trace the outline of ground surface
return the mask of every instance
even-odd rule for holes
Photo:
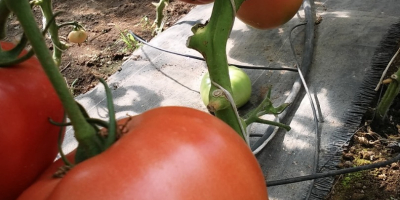
[[[63,53],[62,61],[60,69],[69,86],[72,86],[74,95],[78,95],[86,92],[97,84],[96,76],[106,78],[119,70],[124,60],[129,56],[133,49],[128,48],[128,45],[122,40],[121,33],[125,34],[128,29],[139,35],[146,40],[150,40],[154,35],[152,25],[155,19],[156,14],[155,7],[151,3],[159,0],[90,0],[82,2],[81,0],[53,0],[54,12],[62,11],[66,12],[56,19],[59,24],[71,21],[77,21],[84,26],[88,34],[88,40],[79,46],[70,42],[71,47]],[[179,19],[188,13],[193,6],[176,0],[170,0],[170,4],[165,8],[165,29],[172,25]],[[21,32],[18,24],[13,17],[8,27],[8,40],[17,40]],[[59,33],[62,40],[66,42],[67,35],[72,29],[72,27],[61,28]],[[35,9],[36,16],[40,19],[41,13],[39,9]],[[50,49],[52,47],[49,42]]]
[[[339,166],[344,168],[369,164],[387,160],[394,157],[400,153],[400,98],[398,95],[388,111],[387,117],[385,123],[374,123],[373,118],[374,108],[376,107],[379,97],[371,104],[371,108],[364,117],[363,121],[351,141],[350,146],[346,147],[342,157],[342,162]],[[338,176],[330,195],[327,199],[338,200],[400,200],[400,160],[385,167]],[[389,70],[387,74],[389,76],[397,71],[400,67],[400,55],[396,60]]]

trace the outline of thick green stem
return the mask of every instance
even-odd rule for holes
[[[391,76],[392,80],[387,89],[384,95],[379,103],[377,107],[375,116],[377,121],[380,122],[384,119],[388,110],[392,104],[396,96],[399,94],[400,90],[400,68],[396,73]]]
[[[8,18],[11,12],[10,11],[7,7],[4,0],[0,0],[0,40],[4,39],[6,36],[6,26]],[[1,52],[1,47],[0,50]]]
[[[94,127],[88,123],[80,110],[68,88],[58,68],[54,62],[39,28],[37,25],[29,3],[27,0],[1,0],[5,1],[10,10],[14,12],[23,28],[26,35],[37,57],[42,65],[44,70],[56,91],[61,100],[65,110],[75,130],[75,136],[81,146],[83,146],[88,157],[90,157],[98,154],[101,149],[96,145],[97,141],[92,141],[96,134]]]
[[[226,45],[234,22],[235,16],[234,11],[238,9],[243,0],[239,0],[235,2],[236,5],[234,10],[230,0],[216,0],[214,4],[213,11],[208,24],[204,25],[197,25],[192,28],[194,35],[189,38],[188,47],[199,51],[205,59],[207,64],[211,82],[216,83],[232,94],[228,69],[228,65],[226,53]],[[215,111],[215,115],[229,125],[245,139],[245,134],[240,123],[240,119],[238,119],[234,109],[226,98],[220,95],[214,95],[219,93],[217,88],[213,83],[210,90],[209,104],[208,106],[210,110]]]
[[[164,22],[163,24],[164,15],[163,13],[165,6],[167,6],[169,2],[169,0],[160,0],[159,3],[153,3],[154,6],[156,6],[156,18],[154,22],[154,23],[156,26],[155,30],[156,34],[158,34],[162,32],[163,26]]]
[[[53,58],[57,66],[61,65],[61,60],[62,52],[67,49],[67,46],[59,40],[59,36],[58,32],[59,28],[56,23],[56,21],[52,21],[48,31],[51,37],[51,38],[53,45]],[[50,0],[42,0],[37,3],[41,8],[42,12],[44,18],[48,21],[54,17],[54,16],[52,8],[52,1]]]

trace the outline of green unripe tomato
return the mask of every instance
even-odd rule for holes
[[[246,73],[242,70],[238,68],[233,66],[229,66],[229,73],[233,95],[233,98],[235,103],[237,107],[238,108],[242,106],[250,99],[251,93],[251,83],[250,79]],[[209,94],[211,86],[211,83],[208,71],[203,77],[201,82],[200,89],[200,93],[203,103],[207,106],[209,102]]]

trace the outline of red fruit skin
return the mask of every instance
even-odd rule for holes
[[[50,178],[57,168],[63,164],[59,161],[55,163],[29,188],[22,194],[18,200],[47,200],[85,199],[108,200],[112,199],[125,200],[154,200],[158,199],[171,200],[268,200],[268,195],[264,177],[258,162],[245,142],[232,128],[217,118],[207,113],[190,108],[178,107],[159,107],[130,118],[119,120],[118,125],[124,125],[124,135],[109,148],[102,153],[78,164],[73,168],[61,179]]]
[[[240,7],[238,11],[236,16],[242,21],[247,24],[255,28],[260,29],[270,29],[275,28],[284,24],[290,20],[296,13],[299,9],[303,1],[304,0],[245,0]]]
[[[14,66],[0,68],[0,158],[2,162],[0,166],[0,200],[14,200],[28,187],[32,184],[35,180],[48,166],[52,164],[58,152],[57,144],[60,127],[53,125],[49,122],[50,118],[61,123],[64,113],[61,102],[36,57],[33,57],[28,60]],[[15,47],[12,43],[1,42],[1,46],[4,51]]]

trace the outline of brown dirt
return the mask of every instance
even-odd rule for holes
[[[389,110],[385,122],[377,123],[373,120],[374,109],[379,101],[379,97],[372,103],[371,108],[365,115],[363,121],[353,137],[349,146],[344,149],[340,166],[344,168],[369,164],[387,160],[394,157],[400,153],[400,96],[397,96]],[[334,200],[400,200],[400,160],[384,167],[342,175],[337,177],[333,188],[327,199]],[[400,55],[396,60],[387,73],[387,78],[396,72],[400,67]]]
[[[130,30],[147,40],[153,38],[153,29],[152,25],[155,19],[156,14],[155,7],[150,3],[155,2],[156,4],[158,0],[91,0],[86,1],[78,0],[53,0],[53,4],[54,12],[62,11],[66,12],[57,18],[57,24],[73,21],[77,21],[84,26],[88,34],[88,38],[86,42],[80,45],[69,43],[66,38],[72,27],[61,28],[59,32],[61,39],[71,45],[63,54],[60,69],[69,86],[72,86],[74,95],[78,95],[86,92],[97,84],[96,76],[106,78],[119,70],[123,62],[132,52],[122,40],[120,33],[125,31]],[[169,4],[164,11],[166,19],[164,29],[170,27],[178,20],[189,12],[195,6],[175,0],[170,0]],[[13,17],[9,24],[7,40],[16,41],[21,33],[18,22]],[[39,23],[41,21],[41,11],[36,7],[34,10]],[[48,41],[50,49],[52,49],[50,41]]]

